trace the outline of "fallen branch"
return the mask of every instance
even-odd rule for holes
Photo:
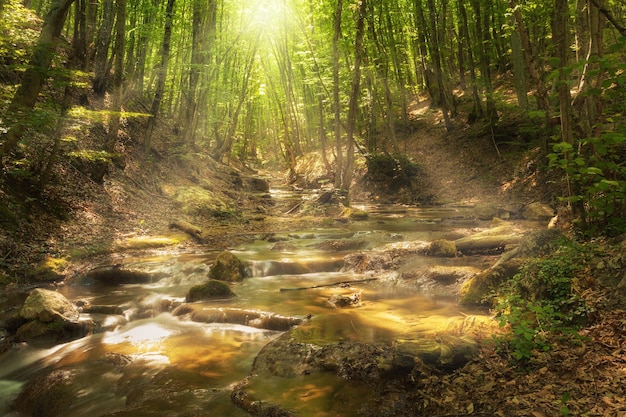
[[[175,221],[171,223],[169,227],[173,229],[174,228],[178,229],[186,233],[196,240],[198,241],[202,241],[202,229],[188,222],[180,220],[182,221]]]
[[[343,281],[337,282],[306,287],[286,288],[280,288],[279,292],[290,291],[306,290],[326,287],[330,287],[344,284],[348,284],[364,282],[373,281],[378,279],[376,278],[369,278],[365,279],[355,280]]]

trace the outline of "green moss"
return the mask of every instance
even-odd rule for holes
[[[210,280],[203,284],[191,287],[186,297],[186,302],[224,298],[230,298],[236,296],[227,284],[221,281],[214,280]]]
[[[182,187],[177,189],[173,197],[174,201],[176,201],[182,209],[184,213],[195,216],[216,217],[224,218],[237,217],[237,211],[233,208],[228,203],[211,191],[200,187]]]
[[[38,281],[56,281],[64,278],[64,270],[68,267],[69,263],[67,259],[59,258],[47,257],[32,269],[29,274],[33,278]]]
[[[143,250],[147,249],[171,246],[178,245],[189,238],[183,234],[177,234],[170,236],[139,236],[126,239],[121,241],[117,241],[113,247],[113,251],[124,250]]]
[[[209,277],[216,280],[231,282],[237,282],[242,281],[245,275],[245,269],[243,263],[236,256],[229,252],[221,252],[218,256],[209,273]]]

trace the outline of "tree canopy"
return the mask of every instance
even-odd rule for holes
[[[26,179],[38,189],[45,188],[55,161],[74,150],[73,145],[96,124],[106,131],[106,139],[93,153],[107,159],[123,151],[122,139],[129,124],[141,124],[143,135],[131,139],[149,155],[158,144],[177,154],[205,152],[218,161],[234,157],[244,162],[278,163],[293,169],[299,156],[311,151],[324,151],[329,179],[338,189],[349,190],[354,153],[399,153],[395,132],[411,127],[410,106],[426,98],[441,112],[442,122],[449,131],[468,123],[483,123],[496,137],[501,114],[516,113],[554,170],[561,175],[562,197],[571,205],[585,226],[623,229],[626,212],[625,40],[624,3],[614,0],[542,1],[445,0],[315,1],[307,0],[169,0],[163,3],[152,0],[2,0],[0,25],[1,119],[3,184]],[[459,119],[460,109],[469,109],[464,120]]]

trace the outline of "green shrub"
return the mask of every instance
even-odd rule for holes
[[[538,352],[550,350],[557,340],[578,338],[577,330],[586,323],[593,310],[579,295],[584,288],[581,283],[587,272],[592,250],[587,247],[563,240],[563,245],[548,257],[534,259],[524,266],[520,272],[500,288],[495,309],[500,326],[510,325],[511,332],[495,337],[495,341],[498,347],[509,354],[516,362],[527,363]]]

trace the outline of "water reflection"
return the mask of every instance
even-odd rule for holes
[[[147,259],[131,258],[115,260],[160,276],[157,282],[112,287],[88,281],[58,289],[67,297],[94,306],[113,306],[82,316],[98,322],[98,331],[92,336],[47,350],[21,346],[0,356],[0,414],[17,417],[21,414],[6,408],[30,380],[55,370],[71,370],[71,388],[75,398],[65,417],[164,415],[204,415],[202,410],[213,410],[212,415],[243,416],[247,414],[233,406],[229,398],[230,387],[248,375],[257,352],[282,333],[233,323],[194,322],[186,315],[172,316],[173,307],[182,304],[190,287],[206,280],[215,253],[158,256]],[[402,240],[429,240],[446,236],[467,219],[456,209],[427,210],[404,207],[396,208],[363,206],[371,215],[367,221],[276,235],[271,242],[259,239],[234,251],[249,267],[251,277],[231,286],[237,297],[232,299],[194,303],[193,310],[201,312],[213,309],[240,309],[308,319],[291,334],[296,340],[320,346],[344,340],[385,343],[401,338],[429,337],[444,331],[463,333],[465,318],[481,312],[462,310],[451,297],[427,295],[407,286],[371,281],[340,285],[331,284],[380,277],[341,271],[344,257],[355,250],[369,251]],[[345,416],[366,406],[371,393],[366,385],[343,380],[329,373],[290,378],[255,380],[248,390],[255,397],[279,404],[304,416]],[[478,260],[471,258],[449,260],[420,258],[416,261],[426,268],[434,264],[453,269],[469,267]],[[347,296],[361,292],[361,303],[346,309],[337,308],[328,301],[332,296]]]

